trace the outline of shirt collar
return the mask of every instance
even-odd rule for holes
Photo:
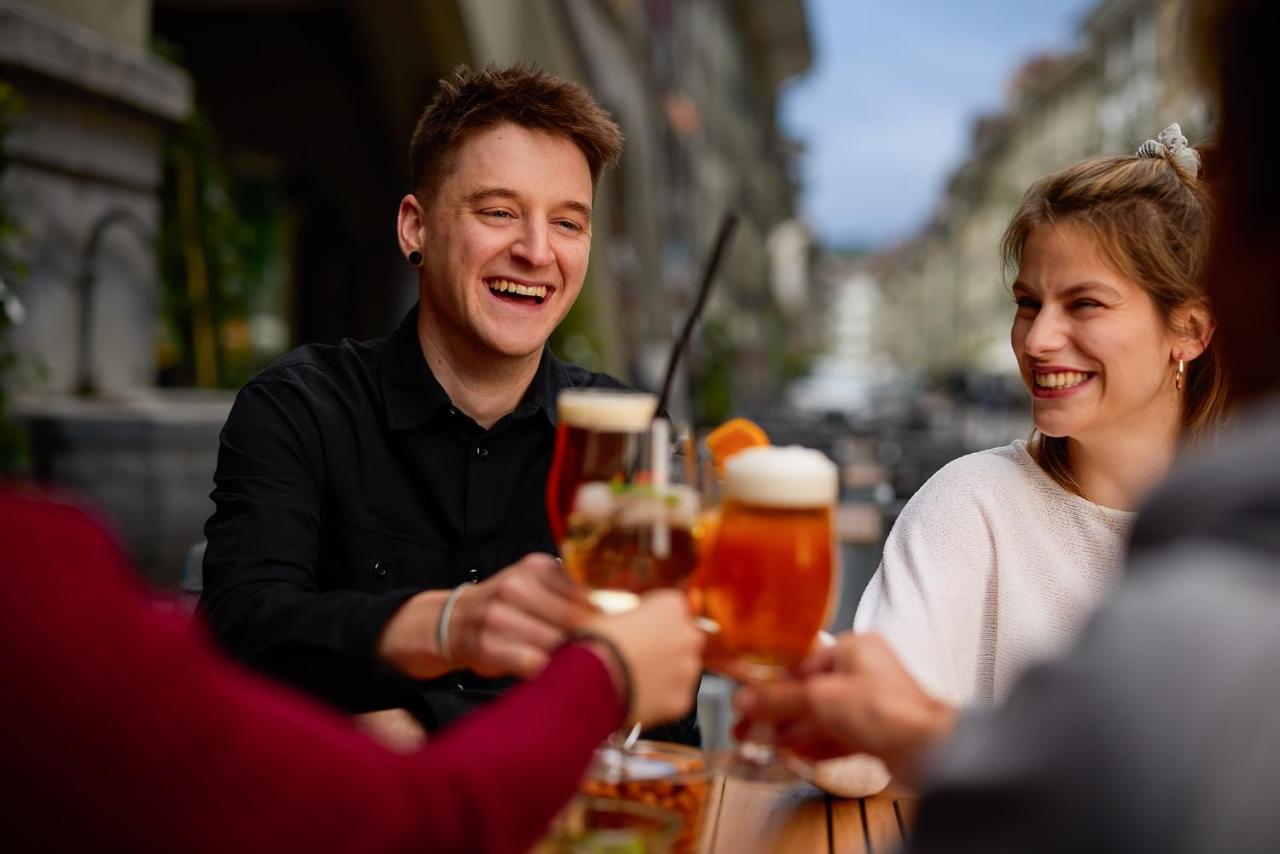
[[[407,429],[426,422],[442,408],[451,405],[449,397],[432,372],[422,352],[417,330],[418,308],[416,303],[385,343],[382,383],[388,425],[393,430]],[[556,405],[560,391],[573,385],[566,367],[551,352],[545,344],[537,371],[517,406],[509,417],[518,419],[542,414],[553,427],[556,423]]]
[[[552,353],[549,347],[544,345],[542,356],[537,370],[521,401],[513,412],[511,418],[524,418],[541,413],[554,428],[556,424],[556,416],[559,391],[572,386],[572,381],[565,366]]]

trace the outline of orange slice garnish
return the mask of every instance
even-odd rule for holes
[[[770,441],[767,434],[759,425],[748,419],[739,417],[731,419],[710,432],[704,440],[714,460],[718,472],[722,473],[725,461],[746,448],[769,445]]]

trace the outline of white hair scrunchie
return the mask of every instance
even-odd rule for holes
[[[1155,140],[1148,139],[1137,149],[1136,156],[1142,158],[1166,158],[1173,162],[1184,172],[1192,178],[1198,177],[1201,163],[1199,153],[1188,145],[1188,141],[1182,133],[1178,123],[1173,123],[1161,132]]]

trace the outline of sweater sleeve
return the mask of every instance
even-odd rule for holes
[[[936,758],[909,850],[923,852],[1201,852],[1280,851],[1280,823],[1276,822],[1273,794],[1280,783],[1280,731],[1273,702],[1280,693],[1280,625],[1275,553],[1252,549],[1251,543],[1187,539],[1148,551],[1122,589],[1097,613],[1072,650],[1025,673],[1003,705],[966,713],[951,742]]]
[[[906,505],[888,537],[880,565],[861,598],[854,622],[855,631],[881,633],[926,692],[959,706],[991,694],[991,686],[980,684],[992,668],[981,661],[991,648],[983,634],[994,629],[988,613],[994,608],[994,547],[990,522],[975,493],[981,486],[970,457],[949,464],[926,483]]]
[[[503,852],[526,851],[573,792],[595,746],[622,719],[621,701],[603,662],[584,646],[565,646],[541,675],[433,740],[419,753],[403,757],[384,750],[341,717],[227,662],[214,651],[198,626],[147,600],[131,577],[134,572],[103,531],[73,509],[34,499],[0,497],[0,542],[4,542],[6,583],[0,631],[0,684],[12,687],[0,709],[0,742],[14,786],[4,812],[23,819],[7,841],[48,850],[153,850],[394,851],[411,850]],[[576,725],[562,725],[571,712]]]

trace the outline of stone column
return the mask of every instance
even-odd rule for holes
[[[20,289],[29,317],[14,337],[22,357],[41,373],[40,394],[71,393],[82,379],[88,379],[99,394],[119,399],[144,395],[153,384],[158,313],[153,241],[158,215],[157,191],[162,177],[162,141],[166,124],[184,119],[191,109],[191,84],[185,73],[146,52],[150,5],[146,0],[95,2],[48,0],[39,4],[0,0],[0,75],[14,86],[26,105],[7,147],[11,161],[0,189],[22,232],[14,250],[24,265]],[[81,283],[87,274],[93,283],[86,378],[78,375],[81,358]],[[87,252],[96,227],[100,231],[95,252]]]
[[[105,513],[137,561],[153,579],[174,586],[185,553],[201,537],[201,526],[212,508],[208,498],[219,430],[229,407],[228,395],[191,392],[160,395],[154,388],[159,310],[154,244],[158,219],[165,128],[191,113],[191,83],[186,73],[149,54],[151,0],[0,0],[0,78],[13,85],[25,104],[6,146],[9,161],[0,192],[19,229],[12,250],[23,268],[15,275],[28,319],[14,334],[24,375],[17,412],[31,433],[33,475],[39,480],[76,493]],[[93,287],[87,335],[81,335],[82,299],[86,277]],[[77,395],[87,379],[93,395]]]

